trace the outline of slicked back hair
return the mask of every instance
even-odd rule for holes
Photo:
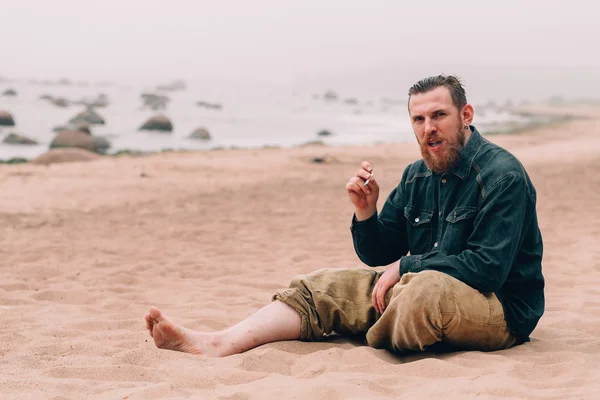
[[[409,102],[411,96],[415,94],[426,93],[438,87],[446,87],[449,91],[454,104],[460,112],[467,103],[466,94],[460,78],[452,75],[438,75],[425,78],[414,84],[409,90]]]

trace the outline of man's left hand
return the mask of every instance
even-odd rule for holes
[[[400,281],[399,268],[397,265],[392,265],[384,272],[376,284],[374,288],[372,293],[372,297],[373,305],[377,312],[381,314],[383,313],[387,305],[385,303],[385,297],[387,293],[394,285]]]

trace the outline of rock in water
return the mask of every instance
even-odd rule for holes
[[[6,136],[3,140],[3,143],[9,144],[30,145],[37,145],[38,143],[34,140],[28,138],[14,133],[10,133],[10,134]]]
[[[96,98],[92,99],[86,99],[82,100],[82,104],[89,108],[93,108],[97,107],[98,108],[107,107],[109,104],[109,100],[107,95],[103,93],[100,93]]]
[[[189,138],[194,139],[206,140],[210,140],[211,138],[210,134],[206,128],[200,127],[193,131],[189,136]]]
[[[153,110],[166,109],[168,104],[170,100],[167,96],[158,94],[150,93],[141,93],[141,97],[143,101],[143,105],[142,108],[149,108]]]
[[[90,128],[89,124],[86,122],[78,122],[74,123],[69,123],[68,125],[62,126],[58,126],[53,128],[52,131],[56,133],[66,130],[75,131],[77,131],[91,135],[92,134]]]
[[[1,94],[4,96],[17,96],[17,92],[13,89],[7,89]]]
[[[325,136],[331,136],[332,134],[332,132],[327,130],[322,130],[318,132],[317,135],[320,136],[324,137]]]
[[[138,130],[149,130],[167,132],[172,132],[173,127],[171,121],[166,116],[162,115],[158,115],[151,118],[144,123]]]
[[[106,138],[102,137],[94,136],[93,138],[95,142],[96,150],[96,152],[101,154],[105,154],[111,146],[111,144]]]
[[[185,81],[181,80],[176,80],[167,84],[157,86],[157,90],[168,91],[186,90],[186,85]]]
[[[69,106],[69,100],[68,100],[64,98],[54,98],[50,100],[52,104],[53,104],[58,107],[63,108],[65,108]]]
[[[74,117],[69,120],[69,123],[75,124],[84,122],[90,124],[97,124],[101,125],[105,124],[104,119],[97,113],[93,109],[87,108],[89,109],[78,114]]]
[[[90,124],[87,122],[76,122],[74,127],[75,129],[74,130],[91,135]]]
[[[96,142],[94,138],[90,135],[81,132],[75,131],[60,131],[56,136],[50,144],[50,148],[56,148],[75,147],[84,149],[89,151],[96,152]]]
[[[222,105],[217,103],[211,103],[203,101],[199,101],[195,104],[198,106],[210,109],[219,110],[223,109],[222,108]]]
[[[324,99],[327,101],[336,101],[338,98],[338,94],[332,90],[328,90],[324,95]]]
[[[13,118],[11,114],[6,111],[1,111],[0,109],[0,126],[15,126],[15,123]]]

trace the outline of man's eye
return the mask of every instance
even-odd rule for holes
[[[446,114],[443,112],[439,112],[435,115],[439,117],[439,116],[443,116]]]

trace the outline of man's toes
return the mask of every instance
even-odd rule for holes
[[[149,314],[151,317],[152,318],[157,321],[157,323],[167,319],[166,315],[163,314],[160,310],[155,307],[152,306],[150,309]]]
[[[152,316],[151,318],[150,314],[148,314],[145,316],[145,320],[147,323],[151,323]]]

